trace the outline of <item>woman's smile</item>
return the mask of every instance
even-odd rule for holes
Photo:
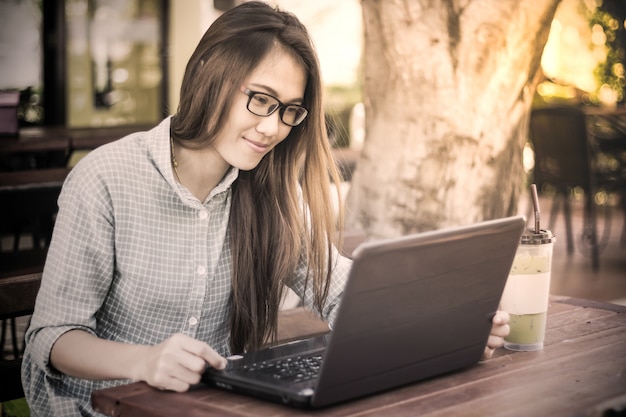
[[[272,148],[271,144],[266,144],[259,141],[256,141],[243,137],[243,139],[251,149],[255,152],[262,154],[264,154],[271,150]]]

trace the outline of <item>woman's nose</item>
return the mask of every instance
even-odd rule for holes
[[[275,112],[268,116],[260,117],[259,123],[257,123],[256,129],[259,133],[263,133],[265,136],[276,136],[282,123],[280,118],[279,111],[275,111]]]

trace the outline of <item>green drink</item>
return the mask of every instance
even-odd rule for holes
[[[511,344],[532,344],[543,343],[544,339],[546,324],[547,312],[521,315],[510,314],[510,334],[506,337],[506,341]]]
[[[538,233],[527,231],[523,236],[517,251],[504,291],[501,302],[501,309],[510,313],[510,333],[505,339],[504,347],[511,350],[526,351],[539,350],[543,348],[549,295],[551,262],[554,237],[549,231],[542,231]]]

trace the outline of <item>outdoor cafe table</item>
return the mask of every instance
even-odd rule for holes
[[[513,352],[498,348],[494,357],[468,369],[320,410],[305,411],[201,385],[183,393],[160,391],[140,382],[92,392],[92,403],[97,410],[109,416],[140,416],[144,417],[179,416],[338,416],[480,416],[595,417],[621,415],[626,411],[626,307],[618,305],[551,295],[545,346],[543,350],[532,352]],[[283,312],[281,333],[288,339],[299,333],[315,333],[324,329],[311,320],[310,313],[297,309]]]

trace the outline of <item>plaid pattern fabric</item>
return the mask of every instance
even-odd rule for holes
[[[183,333],[208,343],[222,355],[229,355],[229,299],[231,291],[231,258],[229,248],[228,217],[231,200],[231,186],[239,171],[233,167],[203,203],[175,181],[170,162],[169,117],[153,130],[133,134],[91,152],[72,171],[65,182],[59,201],[59,211],[35,309],[26,337],[27,344],[23,361],[22,380],[32,416],[100,415],[90,407],[90,395],[93,390],[121,384],[131,381],[88,381],[61,374],[50,366],[49,357],[52,346],[63,333],[73,329],[81,329],[105,339],[132,344],[157,344],[176,333]],[[336,253],[337,259],[333,281],[324,316],[332,322],[352,262]],[[294,273],[293,289],[308,305],[312,297],[303,287],[306,265],[301,265]]]

